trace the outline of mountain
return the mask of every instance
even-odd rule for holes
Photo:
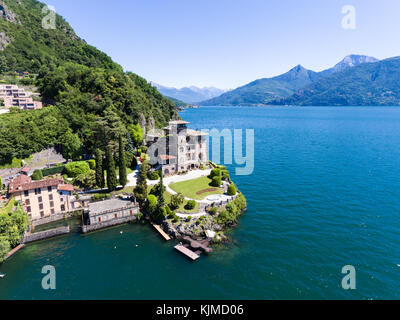
[[[399,81],[400,69],[400,56],[372,63],[366,63],[331,74],[300,90],[291,96],[287,98],[275,101],[274,104],[309,106],[400,106],[400,85]]]
[[[274,101],[280,100],[290,96],[299,90],[325,77],[345,69],[353,67],[357,65],[369,62],[379,61],[372,57],[356,55],[349,55],[332,68],[319,72],[308,70],[299,65],[282,75],[276,77],[259,79],[246,85],[231,91],[225,93],[218,97],[200,102],[201,105],[226,105],[230,106],[239,105],[265,105],[270,104]]]
[[[165,96],[174,98],[190,104],[192,104],[209,99],[216,97],[220,95],[226,91],[226,90],[219,89],[214,87],[210,87],[200,88],[193,86],[189,87],[185,87],[180,89],[165,87],[155,83],[152,84]]]
[[[25,71],[35,75],[34,84],[38,89],[46,106],[41,110],[13,112],[0,116],[0,164],[7,163],[14,157],[22,159],[43,149],[55,146],[61,150],[66,158],[78,158],[83,154],[93,154],[97,148],[105,149],[108,144],[116,150],[120,136],[123,136],[128,150],[133,150],[134,144],[131,135],[133,125],[138,123],[144,128],[166,125],[169,120],[177,117],[176,106],[143,78],[131,72],[124,72],[122,68],[107,55],[79,38],[69,24],[60,16],[56,15],[56,30],[42,28],[43,10],[44,4],[34,0],[0,0],[0,75],[8,72]]]
[[[318,73],[306,69],[300,65],[299,65],[284,74],[273,78],[265,79],[260,79],[241,87],[223,94],[221,96],[199,103],[202,105],[249,105],[266,104],[278,98],[286,97],[292,94],[301,88],[315,81],[318,77]]]

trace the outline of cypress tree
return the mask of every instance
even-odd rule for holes
[[[109,192],[115,191],[115,190],[117,186],[117,179],[115,169],[115,163],[113,153],[110,145],[109,147],[108,145],[106,154],[107,166],[107,185]]]
[[[160,176],[159,189],[158,200],[158,207],[161,208],[165,206],[165,200],[163,192],[164,193],[163,177],[163,173],[161,169]]]
[[[148,192],[147,191],[147,173],[149,168],[148,164],[145,162],[141,164],[139,173],[137,181],[137,185],[135,189],[134,190],[135,196],[141,207],[142,208],[144,208],[145,203],[147,199]]]
[[[119,176],[120,186],[121,184],[124,188],[126,186],[127,182],[127,171],[126,164],[125,151],[125,147],[123,143],[122,136],[123,135],[120,135],[119,140]]]
[[[96,185],[100,188],[104,188],[105,186],[104,172],[103,165],[103,154],[100,149],[96,149],[95,155],[96,165]]]

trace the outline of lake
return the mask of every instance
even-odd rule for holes
[[[239,226],[231,232],[232,244],[216,248],[212,254],[193,263],[173,250],[174,242],[166,243],[148,226],[126,225],[84,236],[76,233],[52,240],[29,245],[0,267],[0,272],[7,276],[0,280],[0,299],[399,299],[400,267],[400,108],[366,107],[203,107],[182,112],[181,117],[190,122],[193,129],[255,129],[255,164],[253,174],[245,176],[235,176],[235,164],[228,165],[232,178],[248,200],[248,210],[240,220]],[[43,265],[54,265],[57,272],[57,290],[45,291],[41,287]],[[347,264],[356,268],[357,290],[342,290],[342,268]]]

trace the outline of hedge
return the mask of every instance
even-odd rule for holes
[[[62,174],[64,173],[65,165],[61,165],[59,166],[48,168],[42,169],[42,172],[43,176],[50,176],[58,174]]]

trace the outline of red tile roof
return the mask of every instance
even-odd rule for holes
[[[63,184],[63,179],[59,178],[55,178],[42,180],[38,181],[34,181],[29,177],[22,175],[20,175],[20,176],[10,182],[9,188],[9,192],[10,194],[23,191],[36,189],[37,188],[43,188],[51,186],[57,186],[61,184]]]
[[[68,184],[61,184],[57,186],[58,190],[63,191],[68,191],[72,192],[74,191],[74,187],[72,185]]]

